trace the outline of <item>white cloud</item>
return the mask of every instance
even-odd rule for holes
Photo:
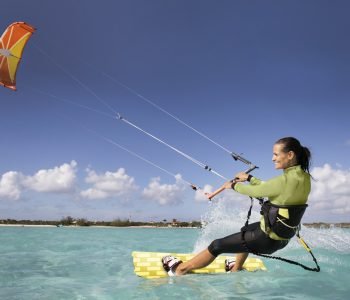
[[[312,170],[312,174],[315,179],[312,183],[312,189],[310,197],[310,203],[313,209],[321,212],[341,215],[350,214],[350,170],[333,169],[329,164],[326,164],[321,167],[317,167]]]
[[[19,173],[14,171],[10,171],[8,172],[3,174],[0,178],[0,196],[1,198],[5,198],[13,200],[17,200],[20,198],[21,194],[21,186],[22,174]]]
[[[75,187],[76,174],[77,170],[77,164],[74,160],[69,163],[65,163],[60,166],[49,169],[45,169],[37,171],[33,176],[27,176],[23,179],[22,184],[25,188],[35,191],[39,192],[56,193],[65,193],[73,191]]]
[[[213,187],[210,185],[206,184],[202,189],[196,191],[195,194],[195,198],[194,198],[196,202],[207,202],[209,201],[206,195],[204,194],[206,193],[210,194],[213,190]]]
[[[108,171],[102,174],[98,174],[94,171],[89,169],[87,170],[88,174],[85,180],[88,183],[92,185],[92,187],[88,189],[84,190],[80,193],[83,198],[94,199],[104,199],[116,196],[126,196],[138,189],[134,182],[134,178],[127,175],[124,168],[119,168],[115,173]]]
[[[346,169],[338,165],[333,166],[327,164],[312,169],[312,174],[315,179],[312,183],[312,188],[309,201],[310,208],[307,213],[313,220],[346,220],[350,214],[350,169]],[[32,175],[25,175],[17,171],[10,171],[0,175],[0,200],[19,200],[25,192],[32,191],[39,193],[77,193],[77,163],[73,161],[52,168],[39,170]],[[80,192],[81,197],[89,199],[106,199],[114,197],[122,197],[122,200],[127,200],[138,191],[134,178],[127,174],[123,167],[114,172],[107,171],[100,174],[88,168],[85,180],[89,187]],[[172,184],[162,184],[160,178],[153,178],[141,193],[144,199],[152,201],[162,206],[182,204],[188,185],[182,180],[181,175],[176,175],[176,181]],[[248,209],[250,202],[248,197],[239,194],[231,190],[226,190],[212,200],[214,204],[227,201],[237,208]],[[194,202],[207,202],[208,198],[203,194],[212,192],[216,188],[206,184],[203,189],[196,192],[192,198]]]
[[[15,171],[10,171],[2,175],[0,179],[0,197],[15,200],[19,199],[24,190],[30,190],[38,192],[57,193],[65,193],[73,191],[75,186],[76,170],[77,163],[73,160],[70,164],[66,163],[51,169],[43,169],[38,171],[32,176],[26,176],[19,172]]]
[[[161,205],[177,205],[183,202],[183,193],[186,188],[186,186],[179,174],[175,176],[176,180],[176,184],[160,184],[160,177],[152,178],[149,184],[143,191],[143,196],[147,199],[155,202]]]

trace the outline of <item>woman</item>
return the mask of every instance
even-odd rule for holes
[[[306,203],[311,189],[310,168],[311,153],[307,147],[303,147],[297,139],[292,137],[287,137],[279,140],[274,144],[272,160],[275,165],[275,169],[283,169],[283,174],[264,182],[243,172],[237,174],[233,182],[227,182],[222,186],[226,189],[232,189],[241,194],[256,198],[265,197],[269,199],[262,206],[262,217],[260,221],[249,225],[240,232],[215,240],[204,250],[189,261],[183,262],[172,256],[165,256],[162,260],[164,268],[170,276],[177,275],[183,275],[195,269],[202,268],[210,264],[221,253],[236,253],[236,261],[226,261],[225,266],[226,271],[235,272],[241,270],[245,261],[250,253],[270,254],[285,247],[288,243],[290,238],[294,236],[307,206]],[[250,184],[241,184],[246,181]]]

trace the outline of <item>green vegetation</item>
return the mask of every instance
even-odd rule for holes
[[[100,226],[123,227],[141,226],[164,227],[192,227],[201,228],[202,226],[201,222],[197,221],[187,222],[182,222],[175,219],[171,221],[164,220],[157,222],[153,222],[131,221],[127,219],[116,219],[112,221],[90,221],[86,219],[82,218],[77,219],[70,216],[68,216],[56,221],[34,220],[24,220],[6,219],[0,220],[0,224],[15,225],[40,225],[63,226]],[[313,223],[304,223],[303,225],[307,227],[318,228],[350,228],[350,223],[334,223],[317,222]]]
[[[124,227],[141,226],[164,227],[201,227],[201,222],[197,221],[187,222],[181,222],[174,219],[170,222],[168,222],[165,219],[159,222],[150,222],[132,221],[125,219],[116,219],[112,221],[90,221],[84,218],[76,219],[70,216],[67,216],[58,221],[31,220],[20,220],[10,219],[0,220],[0,224],[15,225],[41,225],[64,226],[101,226]]]

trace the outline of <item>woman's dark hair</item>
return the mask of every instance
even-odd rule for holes
[[[292,151],[296,154],[297,164],[299,164],[304,171],[310,174],[311,157],[311,153],[309,149],[306,147],[302,146],[298,140],[296,138],[292,137],[287,137],[279,139],[276,143],[277,144],[283,144],[284,146],[283,151],[286,152]]]

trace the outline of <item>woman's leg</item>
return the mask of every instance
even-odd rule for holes
[[[199,269],[205,267],[215,260],[216,257],[211,254],[208,250],[209,249],[205,249],[190,260],[182,263],[177,266],[176,271],[176,275],[183,275],[195,269]],[[234,266],[231,270],[231,272],[234,272],[239,271],[243,269],[243,265],[249,254],[250,253],[240,253],[236,254],[236,260]]]
[[[231,271],[237,271],[242,270],[242,267],[245,261],[249,254],[243,252],[247,249],[243,246],[242,238],[242,234],[239,232],[226,237],[221,239],[214,240],[209,246],[209,247],[198,254],[190,260],[182,263],[178,265],[175,271],[176,275],[183,275],[195,269],[203,268],[213,262],[217,256],[223,253],[237,253],[235,265]],[[257,227],[259,223],[256,224],[255,227]]]
[[[204,267],[208,265],[215,260],[216,257],[211,254],[208,250],[209,249],[205,249],[190,260],[182,263],[177,266],[176,271],[176,275],[183,275],[195,269],[203,268]]]
[[[195,269],[203,268],[213,262],[217,256],[223,253],[237,253],[235,265],[231,271],[237,271],[242,270],[243,265],[249,254],[245,252],[247,249],[243,244],[242,236],[241,231],[224,238],[215,240],[209,245],[208,249],[205,249],[190,260],[182,263],[178,265],[175,271],[176,275],[183,275]],[[255,231],[256,227],[260,229],[260,224],[261,223],[257,222],[249,225],[249,230]],[[246,236],[250,237],[249,241],[254,239],[254,234],[246,232]]]

